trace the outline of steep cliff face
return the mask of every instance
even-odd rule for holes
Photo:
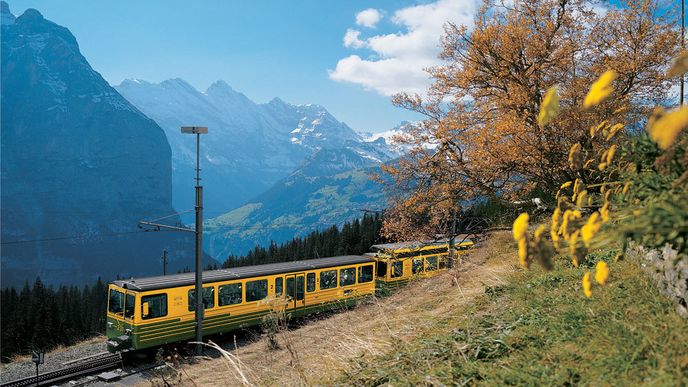
[[[106,277],[147,274],[159,271],[159,259],[162,248],[168,248],[176,258],[193,252],[193,242],[188,236],[169,233],[139,233],[138,220],[163,216],[173,212],[171,204],[171,151],[164,133],[159,126],[124,99],[92,68],[81,54],[75,38],[67,29],[44,19],[38,11],[30,9],[16,19],[2,2],[2,112],[1,116],[2,286],[16,284],[39,275],[49,282],[71,283],[89,281],[100,275]]]

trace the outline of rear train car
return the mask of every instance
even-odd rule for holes
[[[447,269],[449,254],[449,243],[446,239],[442,241],[423,242],[417,241],[372,245],[373,252],[365,254],[376,261],[376,279],[380,289],[390,289],[405,285],[413,278],[432,277]],[[473,241],[465,237],[454,244],[457,255],[463,254],[474,245]]]
[[[264,316],[277,308],[285,308],[287,313],[295,317],[353,304],[361,299],[373,296],[375,292],[375,259],[363,256],[343,256],[216,270],[203,272],[203,292],[202,296],[204,307],[203,336],[260,324]],[[112,352],[153,348],[163,345],[193,339],[195,335],[195,303],[194,272],[173,275],[113,281],[109,285],[106,335],[108,350]]]

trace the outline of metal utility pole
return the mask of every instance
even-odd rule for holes
[[[456,228],[456,224],[457,216],[456,211],[454,208],[452,211],[452,217],[451,236],[449,242],[449,256],[448,269],[453,268],[455,261],[455,246]]]
[[[196,304],[195,319],[195,330],[196,354],[202,355],[202,326],[204,311],[204,306],[202,302],[202,228],[203,217],[202,214],[203,207],[202,202],[203,188],[200,183],[200,134],[208,134],[208,128],[197,126],[186,126],[181,128],[181,133],[196,134],[196,187],[195,210],[196,214],[195,221],[195,229],[191,229],[187,227],[170,226],[150,221],[139,221],[139,228],[143,225],[153,227],[158,231],[162,228],[176,231],[193,232],[195,235],[195,299]],[[166,274],[166,251],[163,252],[163,273]]]
[[[165,250],[163,250],[162,260],[163,264],[163,276],[167,275],[166,274],[167,256],[168,252],[165,248]]]
[[[202,300],[202,238],[203,206],[202,202],[203,188],[201,185],[200,170],[200,135],[208,133],[208,127],[200,127],[193,126],[181,128],[182,133],[196,134],[196,184],[195,189],[196,193],[195,214],[195,248],[195,301],[196,305],[195,316],[196,324],[195,328],[196,354],[201,356],[202,352],[202,326],[204,311],[204,306]]]

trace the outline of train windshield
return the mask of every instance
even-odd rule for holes
[[[109,293],[108,308],[108,312],[115,314],[119,314],[123,313],[124,307],[124,293],[111,288]]]
[[[132,294],[127,293],[126,295],[124,311],[124,317],[127,318],[132,318],[134,317],[135,305],[135,296]]]

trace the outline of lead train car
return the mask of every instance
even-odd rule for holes
[[[286,312],[295,317],[352,304],[360,299],[373,296],[375,292],[375,261],[365,256],[343,256],[209,271],[203,272],[203,300],[204,306],[203,335],[230,331],[239,328],[260,324],[263,317],[277,306],[286,308]],[[109,285],[106,335],[108,350],[112,352],[153,348],[166,344],[192,339],[195,335],[195,273],[184,273],[174,275],[112,281]]]

